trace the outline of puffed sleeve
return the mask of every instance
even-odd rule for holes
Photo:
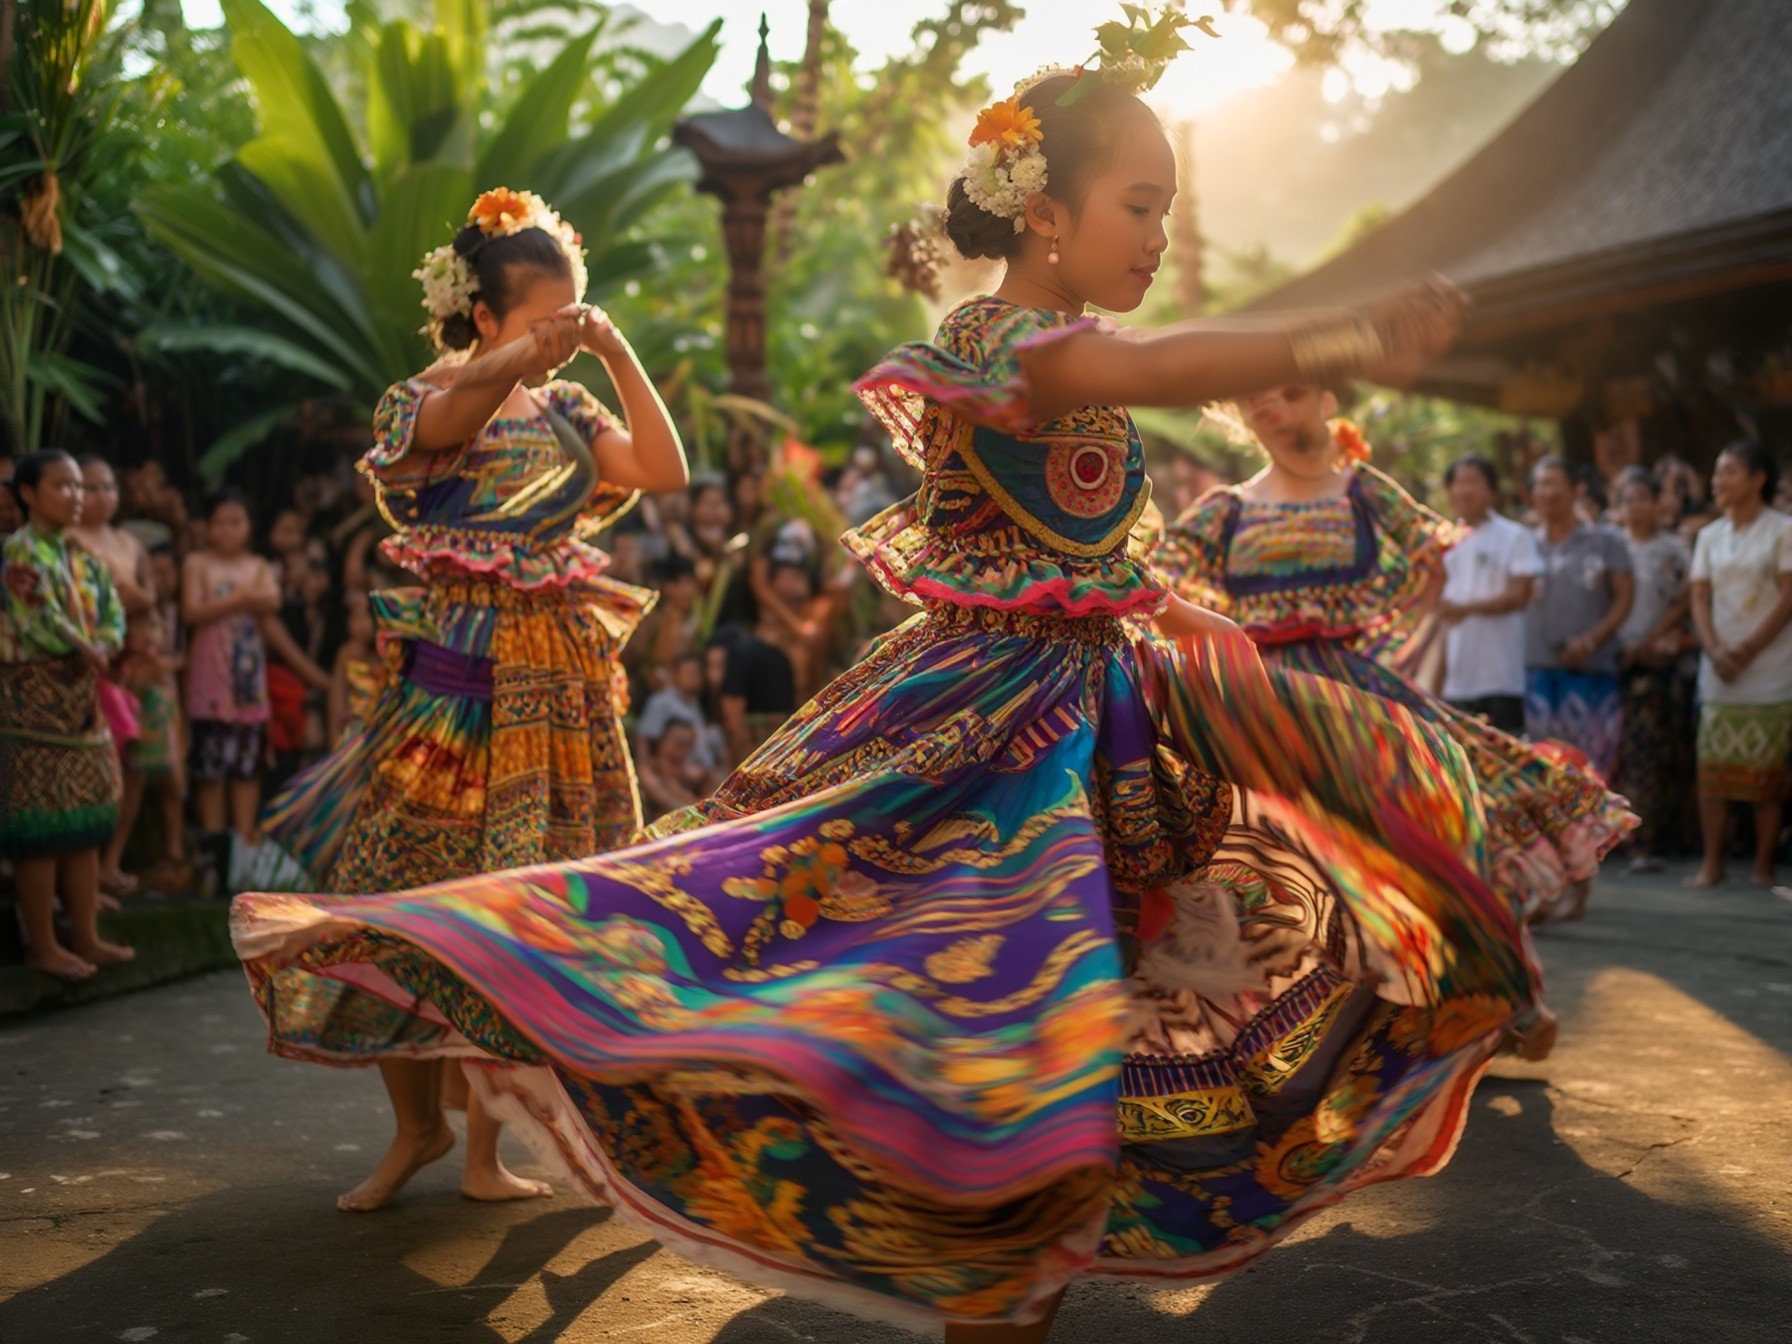
[[[557,379],[543,388],[547,404],[568,423],[585,443],[592,444],[601,434],[620,427],[618,420],[595,394],[581,384]],[[590,536],[614,524],[638,502],[639,492],[600,480],[579,515],[577,530],[580,536]]]
[[[961,419],[1019,436],[1039,426],[1024,357],[1030,352],[1085,331],[1112,326],[1094,317],[1021,307],[989,298],[965,303],[946,318],[935,342],[911,342],[896,348],[854,386],[859,397],[890,434],[896,450],[917,470],[926,467],[928,435],[924,424],[930,405]]]
[[[412,445],[418,414],[426,397],[440,388],[422,379],[409,379],[389,387],[377,405],[373,421],[374,444],[363,456],[359,469],[384,487],[413,491],[453,475],[463,459],[466,447],[441,451],[413,451]]]
[[[1229,489],[1220,486],[1205,493],[1169,529],[1153,556],[1154,566],[1176,593],[1186,601],[1222,613],[1229,613],[1234,605],[1225,583],[1226,554],[1239,506],[1238,496]]]

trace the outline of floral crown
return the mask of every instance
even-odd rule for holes
[[[967,197],[987,213],[1012,220],[1015,233],[1025,231],[1024,212],[1028,197],[1044,190],[1048,179],[1042,128],[1032,106],[1022,99],[1044,79],[1070,74],[1073,85],[1057,99],[1058,106],[1074,105],[1098,83],[1112,84],[1138,96],[1155,86],[1173,57],[1190,48],[1180,31],[1191,26],[1217,38],[1210,18],[1191,19],[1172,4],[1154,18],[1150,10],[1134,4],[1121,5],[1126,21],[1111,21],[1096,28],[1098,48],[1088,61],[1073,68],[1045,67],[1018,83],[1012,96],[981,110],[968,142],[972,151],[961,173]]]
[[[589,281],[581,235],[559,217],[538,194],[501,187],[480,194],[469,211],[466,224],[477,227],[484,236],[472,251],[487,242],[536,227],[556,239],[567,259],[576,296],[582,299]],[[462,256],[450,242],[429,252],[412,275],[423,284],[423,303],[432,327],[438,327],[449,318],[470,312],[479,285],[467,256]]]

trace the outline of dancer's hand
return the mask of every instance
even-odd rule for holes
[[[585,309],[580,329],[582,348],[602,359],[607,360],[626,353],[629,346],[606,311],[596,306],[590,306]]]
[[[1382,332],[1386,348],[1384,358],[1363,371],[1370,381],[1397,386],[1409,386],[1428,365],[1449,349],[1457,340],[1469,302],[1463,292],[1439,275],[1381,297],[1364,305],[1364,312],[1375,321]]]
[[[1205,639],[1244,638],[1242,629],[1228,618],[1173,595],[1167,608],[1154,619],[1158,632],[1172,639],[1192,637]]]
[[[531,327],[531,336],[535,347],[537,371],[543,375],[553,374],[569,362],[580,349],[581,335],[584,318],[583,310],[577,306],[564,309],[534,322]]]

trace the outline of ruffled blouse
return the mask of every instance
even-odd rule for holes
[[[610,562],[603,552],[581,540],[581,533],[600,528],[632,506],[637,493],[601,483],[589,444],[615,421],[591,391],[568,381],[552,381],[535,394],[568,428],[563,432],[546,413],[528,417],[497,416],[460,448],[436,452],[413,451],[412,443],[418,411],[435,385],[413,378],[389,388],[375,412],[373,445],[359,467],[375,483],[381,510],[396,532],[381,545],[390,560],[431,582],[473,579],[496,581],[525,592],[620,586],[601,579]]]
[[[1306,503],[1275,504],[1246,500],[1237,487],[1221,487],[1204,494],[1169,531],[1155,556],[1159,568],[1183,598],[1232,617],[1261,643],[1333,638],[1364,647],[1411,633],[1417,601],[1433,567],[1457,537],[1460,529],[1421,504],[1388,477],[1368,465],[1358,465],[1346,490],[1336,498]]]
[[[945,318],[933,343],[914,342],[897,348],[855,387],[861,398],[891,434],[895,447],[924,477],[917,493],[846,534],[844,542],[886,590],[908,602],[1008,609],[1046,615],[1153,615],[1169,597],[1148,566],[1148,547],[1133,535],[1150,501],[1142,445],[1129,415],[1121,407],[1084,407],[1042,425],[1021,359],[1027,352],[1098,325],[1096,319],[981,297],[963,303]]]

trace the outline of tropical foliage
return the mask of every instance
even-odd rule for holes
[[[56,431],[64,404],[97,418],[104,387],[89,368],[66,354],[80,315],[75,296],[82,282],[96,289],[109,288],[116,261],[90,227],[91,215],[81,207],[115,165],[124,144],[108,133],[121,96],[120,63],[124,39],[121,31],[108,31],[104,0],[20,0],[7,4],[11,47],[0,51],[0,255],[0,438],[17,450],[39,444]]]
[[[561,41],[557,54],[506,98],[508,114],[496,117],[488,56],[490,7],[481,0],[438,0],[428,29],[402,19],[381,23],[368,4],[352,6],[353,31],[334,56],[351,65],[354,78],[328,77],[313,51],[256,0],[223,0],[233,60],[253,92],[260,130],[203,182],[151,186],[138,203],[151,232],[200,275],[252,307],[256,324],[158,327],[146,336],[160,350],[201,348],[274,361],[367,407],[388,384],[428,362],[414,268],[425,251],[441,242],[481,188],[499,183],[542,193],[585,237],[595,295],[652,266],[652,245],[624,238],[628,223],[695,175],[687,155],[664,147],[665,132],[700,84],[716,52],[714,25],[673,59],[656,63],[621,88],[599,88],[592,74],[597,25]],[[283,413],[275,406],[264,413],[262,428]]]

